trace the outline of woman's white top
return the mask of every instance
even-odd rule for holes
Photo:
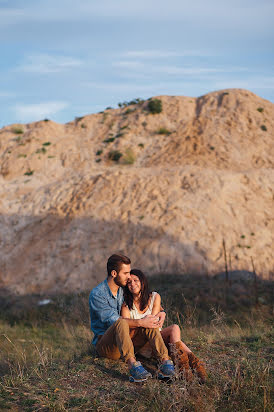
[[[150,303],[147,310],[143,313],[139,313],[133,301],[133,307],[130,311],[130,318],[133,319],[141,319],[148,315],[150,315],[152,312],[153,307],[156,295],[157,295],[157,292],[152,292],[152,297],[151,295]]]
[[[153,307],[155,299],[157,292],[152,292],[151,299],[147,310],[143,313],[139,313],[134,303],[133,302],[133,307],[130,311],[130,318],[133,319],[140,319],[145,317],[146,316],[151,314],[152,312]],[[139,351],[138,353],[147,358],[151,358],[152,354],[153,354],[152,349],[148,341]],[[162,328],[158,329],[161,330],[161,329]]]

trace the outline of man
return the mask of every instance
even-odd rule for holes
[[[129,368],[130,375],[129,379],[133,382],[141,382],[147,380],[151,375],[140,363],[136,361],[134,350],[137,352],[148,340],[161,363],[160,368],[159,378],[170,378],[175,375],[174,366],[168,355],[168,351],[165,345],[159,330],[159,320],[156,316],[150,315],[142,319],[125,319],[120,317],[120,313],[123,301],[123,287],[125,287],[130,277],[131,262],[129,258],[120,254],[115,254],[109,257],[107,264],[107,271],[108,275],[106,279],[91,291],[89,298],[89,302],[91,322],[91,328],[94,333],[94,337],[93,342],[99,355],[111,359],[116,360],[123,357]],[[132,337],[130,335],[130,329],[138,328]]]

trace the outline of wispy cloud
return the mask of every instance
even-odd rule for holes
[[[15,93],[13,92],[0,91],[0,98],[6,98],[15,97]]]
[[[23,64],[19,65],[16,70],[18,71],[22,71],[26,72],[43,74],[63,72],[83,65],[82,61],[76,58],[64,56],[57,56],[46,54],[40,54],[28,56]]]
[[[194,56],[201,57],[206,57],[212,55],[212,53],[204,52],[206,51],[193,50],[179,51],[181,52],[176,51],[160,50],[131,50],[133,51],[128,51],[121,54],[122,57],[129,58],[151,59],[158,59],[182,57],[196,57]]]
[[[143,78],[146,75],[158,74],[165,75],[188,76],[207,75],[221,73],[226,73],[245,72],[249,70],[244,67],[231,66],[223,67],[203,67],[186,65],[172,64],[168,65],[162,64],[162,65],[157,61],[152,61],[148,62],[132,60],[122,60],[111,63],[113,67],[117,67],[120,69],[124,69],[128,71],[133,71],[132,76],[141,70]]]
[[[69,106],[67,102],[54,101],[56,102],[48,102],[36,104],[22,104],[16,105],[14,109],[18,120],[22,122],[26,122],[40,120],[44,118],[52,116]]]

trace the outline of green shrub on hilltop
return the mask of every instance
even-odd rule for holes
[[[157,114],[162,112],[162,101],[159,99],[150,99],[148,103],[148,111],[153,114]]]

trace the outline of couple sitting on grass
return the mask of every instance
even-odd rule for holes
[[[93,343],[99,356],[117,360],[122,357],[128,365],[130,375],[129,379],[133,382],[143,382],[152,376],[136,359],[135,354],[140,354],[146,357],[156,357],[160,361],[158,379],[170,379],[176,376],[174,362],[178,367],[180,375],[188,381],[192,380],[192,371],[196,371],[200,382],[204,384],[206,377],[206,371],[202,363],[181,340],[179,325],[174,325],[161,329],[165,319],[165,313],[161,307],[161,298],[158,293],[149,291],[147,279],[141,271],[130,267],[131,261],[127,256],[116,254],[109,257],[107,264],[108,277],[90,292],[89,301],[91,324],[91,328],[94,334]]]

